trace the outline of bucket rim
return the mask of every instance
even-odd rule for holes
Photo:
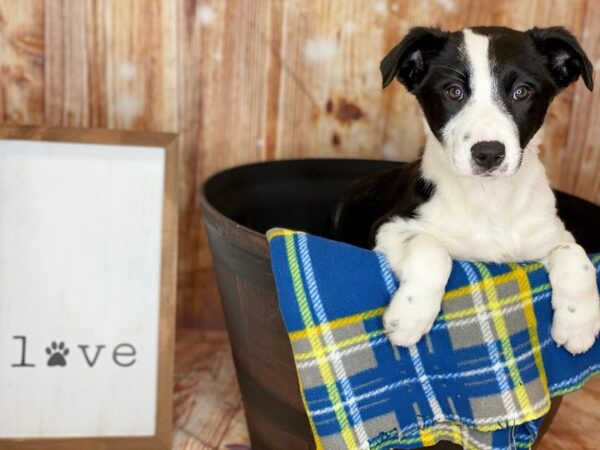
[[[396,164],[400,165],[407,163],[404,161],[399,161],[375,159],[363,158],[347,158],[314,157],[310,158],[293,158],[274,160],[254,162],[237,165],[221,170],[212,174],[201,183],[199,187],[199,200],[202,211],[216,218],[223,220],[230,226],[249,234],[256,239],[262,239],[267,243],[266,235],[237,222],[221,212],[212,204],[207,195],[207,190],[213,182],[221,178],[236,172],[258,167],[276,166],[280,166],[292,164],[299,165],[311,165],[315,163],[326,164],[372,164],[375,166],[383,163]]]

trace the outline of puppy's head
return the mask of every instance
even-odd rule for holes
[[[510,176],[517,172],[521,163],[523,151],[542,124],[549,104],[556,94],[581,76],[589,90],[593,88],[593,69],[591,63],[574,37],[562,27],[536,28],[523,32],[501,27],[478,27],[451,33],[432,28],[412,28],[407,36],[380,62],[384,88],[396,77],[418,99],[432,134],[441,144],[455,172],[467,176]]]

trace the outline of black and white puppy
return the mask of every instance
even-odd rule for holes
[[[553,289],[553,339],[573,354],[584,352],[592,346],[600,328],[600,302],[594,269],[582,247],[578,245],[557,215],[554,196],[538,154],[540,132],[549,104],[561,90],[581,77],[589,90],[593,89],[593,67],[576,40],[564,27],[536,28],[523,32],[501,27],[477,27],[455,32],[445,32],[431,28],[415,28],[380,62],[384,88],[396,77],[417,99],[422,109],[427,137],[424,151],[420,160],[401,169],[366,179],[356,187],[372,204],[371,217],[364,217],[376,244],[375,249],[386,255],[401,284],[384,315],[384,326],[391,343],[402,346],[414,345],[430,329],[440,309],[442,297],[451,269],[451,258],[495,262],[538,260],[546,264]]]

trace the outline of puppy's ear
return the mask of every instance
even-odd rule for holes
[[[547,65],[559,89],[566,87],[577,80],[581,75],[587,88],[591,91],[593,88],[593,66],[576,39],[569,31],[562,27],[551,27],[549,28],[534,28],[528,31],[538,51],[542,54],[547,57],[548,61]]]
[[[380,62],[380,68],[383,79],[383,89],[396,77],[412,93],[415,89],[424,78],[427,73],[431,59],[435,56],[442,50],[448,39],[450,33],[434,28],[416,27],[411,29],[401,42],[392,49],[384,59]]]

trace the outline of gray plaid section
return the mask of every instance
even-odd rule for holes
[[[449,327],[448,329],[450,336],[453,349],[462,349],[472,347],[475,343],[479,344],[484,342],[484,337],[478,320],[472,320],[459,326]],[[442,302],[442,310],[444,314],[453,313],[475,308],[473,296],[469,295],[465,295],[451,300]],[[481,295],[485,297],[484,293]]]
[[[324,381],[322,377],[321,372],[318,365],[315,364],[311,365],[306,365],[303,367],[299,367],[300,377],[304,389],[311,388],[324,385]],[[308,338],[292,341],[293,350],[294,354],[303,354],[311,351],[311,345]],[[314,358],[306,361],[309,362],[314,362]],[[321,336],[318,338],[322,340]]]
[[[506,411],[501,396],[498,394],[484,397],[474,397],[469,399],[474,417],[500,417],[506,415]],[[538,378],[524,385],[529,399],[532,405],[538,405],[542,408],[545,401],[549,406],[550,399],[545,395],[543,386],[540,379]],[[519,403],[514,391],[510,391],[515,404],[518,405]]]
[[[500,417],[506,415],[506,409],[500,395],[494,394],[494,395],[483,397],[475,397],[470,399],[470,403],[474,417]]]
[[[376,367],[377,363],[372,349],[368,342],[363,341],[351,346],[345,347],[337,351],[347,376],[350,377],[360,372]],[[324,384],[320,369],[314,358],[297,362],[304,389],[320,386]],[[331,330],[336,345],[343,341],[349,339],[359,336],[364,336],[366,332],[362,321]],[[308,338],[293,341],[293,350],[296,355],[304,353],[310,352],[312,348]],[[323,336],[318,336],[321,341]],[[325,348],[325,342],[321,343]],[[331,353],[327,355],[331,359]]]
[[[510,315],[505,314],[507,328],[509,333],[511,336],[527,329],[527,325],[523,309],[520,307],[509,314]],[[511,279],[510,281],[496,286],[497,294],[498,292],[499,299],[507,298],[521,293],[517,281]]]
[[[463,434],[468,442],[477,448],[483,449],[492,449],[492,441],[493,437],[492,433],[479,431],[475,429],[471,428],[463,428]]]
[[[331,450],[348,450],[348,449],[341,434],[337,433],[327,436],[321,436],[321,440],[324,449]]]
[[[366,421],[364,423],[365,428],[369,436],[376,436],[381,433],[382,430],[399,430],[400,428],[395,413],[392,412]]]
[[[464,320],[473,318],[473,315],[468,317],[455,319],[448,321],[450,324],[455,321],[462,321],[461,326],[449,326],[449,332],[453,348],[458,350],[485,343],[480,325],[477,320]],[[510,306],[518,306],[510,311],[510,315],[505,313],[507,328],[511,336],[527,329],[527,325],[523,311],[519,304],[514,303]],[[442,303],[442,310],[444,314],[459,312],[475,307],[472,295],[465,295]],[[509,280],[503,283],[495,285],[499,301],[519,294],[520,290],[518,284],[515,280]],[[491,317],[489,321],[495,339],[499,339]],[[486,303],[489,302],[484,291],[479,292]]]

